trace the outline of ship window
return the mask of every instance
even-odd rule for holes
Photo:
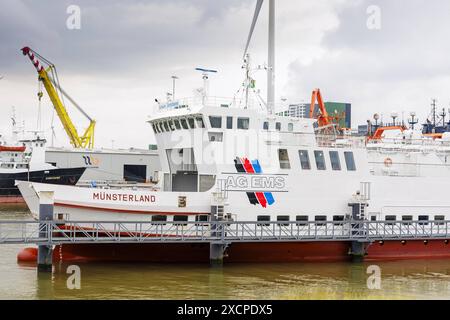
[[[411,221],[413,220],[413,216],[411,215],[405,215],[403,216],[402,217],[402,221]],[[405,222],[402,224],[408,225],[412,224],[410,223]]]
[[[442,215],[435,215],[434,218],[435,221],[444,221],[445,219],[446,218]],[[434,224],[436,225],[444,225],[444,223],[438,222],[436,223]]]
[[[331,162],[332,170],[338,171],[341,170],[341,166],[339,157],[339,153],[336,151],[330,151],[329,153]]]
[[[175,130],[174,124],[172,120],[169,120],[168,124],[169,123],[170,130],[173,131]]]
[[[277,216],[277,221],[290,221],[290,216],[288,215],[281,215]],[[290,225],[287,223],[279,223],[278,225],[286,226]]]
[[[226,119],[226,128],[228,129],[232,129],[233,127],[233,117],[228,116]]]
[[[276,129],[277,131],[281,131],[281,123],[280,122],[276,122]]]
[[[269,122],[267,121],[266,120],[263,124],[263,130],[269,130]]]
[[[288,123],[288,131],[291,132],[293,131],[293,123]]]
[[[257,220],[258,222],[263,221],[270,221],[270,216],[268,215],[259,215],[258,217],[257,215]],[[258,224],[258,226],[268,226],[271,224]]]
[[[176,119],[174,121],[175,126],[177,130],[181,130],[181,126],[179,121],[180,120]]]
[[[204,122],[202,117],[200,116],[198,116],[197,118],[196,116],[197,126],[200,128],[205,128]]]
[[[168,132],[170,131],[167,121],[164,121],[163,123],[165,131]]]
[[[154,133],[158,133],[157,128],[156,130],[156,125],[154,124],[152,124],[152,126]]]
[[[327,220],[327,216],[323,215],[317,215],[316,217],[315,215],[315,220],[316,222],[325,221]],[[321,226],[325,225],[325,223],[316,223],[317,226]]]
[[[376,221],[377,219],[375,218],[378,218],[374,215],[370,217],[370,221]]]
[[[299,154],[301,166],[303,170],[310,170],[311,168],[308,151],[306,150],[299,150]]]
[[[394,215],[386,215],[385,218],[386,221],[396,221],[396,216]],[[386,223],[389,224],[394,224],[392,223]]]
[[[353,152],[344,152],[344,155],[347,168],[348,171],[356,171],[356,169]]]
[[[195,221],[198,222],[208,222],[209,218],[209,216],[207,215],[196,215],[195,217]],[[197,226],[201,224],[196,224],[196,226]]]
[[[222,126],[222,117],[213,116],[209,116],[211,127],[212,128],[221,128]]]
[[[248,130],[249,128],[249,118],[238,118],[237,123],[237,128],[239,129]]]
[[[333,222],[340,222],[344,221],[344,215],[334,215],[333,218]],[[343,223],[335,223],[335,225],[343,225]]]
[[[154,215],[151,217],[151,221],[154,222],[163,222],[167,221],[167,216],[165,215]]]
[[[188,118],[188,122],[190,129],[195,129],[195,122],[193,118]]]
[[[157,128],[159,128],[159,132],[161,133],[165,131],[164,130],[162,124],[163,123],[158,122],[157,124]]]
[[[428,221],[426,222],[419,222],[419,225],[428,225],[429,217],[428,215],[419,215],[418,218],[419,221]]]
[[[297,223],[298,227],[300,225],[307,225],[306,221],[307,223],[309,219],[310,218],[306,215],[297,215],[296,217],[296,221],[299,222],[306,222],[304,223]]]
[[[323,151],[314,151],[316,166],[318,170],[326,170],[325,159],[324,160],[324,155]]]
[[[278,154],[280,165],[280,169],[289,169],[291,168],[289,158],[287,149],[280,149],[278,150]]]
[[[185,118],[181,118],[180,120],[182,128],[184,129],[188,129],[189,128],[187,122]]]
[[[180,225],[187,225],[188,217],[187,215],[175,215],[173,218],[173,222],[174,220],[175,224]]]

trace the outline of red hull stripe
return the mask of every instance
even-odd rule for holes
[[[68,204],[67,203],[55,202],[56,207],[57,206],[73,208],[84,209],[89,209],[101,211],[120,213],[135,214],[140,214],[161,215],[209,215],[209,212],[176,212],[158,211],[130,210],[99,207],[82,205]]]

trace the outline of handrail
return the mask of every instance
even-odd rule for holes
[[[295,221],[231,221],[185,222],[101,221],[65,221],[61,220],[47,221],[36,221],[0,221],[0,244],[20,244],[29,243],[54,245],[69,243],[75,244],[90,243],[138,243],[215,242],[228,243],[235,242],[320,241],[364,241],[368,242],[386,240],[450,239],[450,221],[360,221],[356,220],[340,221],[315,221],[311,222]]]

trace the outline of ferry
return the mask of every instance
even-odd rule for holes
[[[357,196],[363,197],[364,204],[358,218],[371,221],[421,221],[425,223],[450,219],[450,199],[446,196],[450,166],[448,155],[436,151],[436,146],[418,146],[404,139],[369,142],[363,137],[325,135],[318,132],[313,119],[278,116],[253,109],[240,108],[216,98],[208,98],[199,100],[180,101],[177,108],[163,111],[147,120],[156,137],[162,169],[156,189],[117,188],[119,189],[52,185],[22,181],[17,184],[34,216],[38,218],[39,192],[53,191],[55,216],[74,221],[150,221],[161,222],[206,221],[212,218],[211,207],[217,200],[217,192],[224,194],[220,219],[238,221],[280,222],[291,221],[343,221],[352,216],[352,204]],[[208,245],[168,244],[134,245],[103,245],[64,245],[60,247],[58,256],[66,259],[99,260],[196,261],[208,258]],[[263,261],[321,261],[349,259],[349,242],[284,243],[253,243],[232,245],[225,260],[242,262]],[[385,241],[369,246],[366,259],[388,259],[450,256],[448,241],[441,239],[426,241]]]
[[[156,138],[161,168],[156,187],[142,189],[134,187],[124,188],[63,186],[17,180],[17,185],[34,217],[38,218],[40,193],[53,194],[55,219],[64,227],[64,221],[80,221],[80,226],[88,231],[91,222],[121,221],[126,222],[143,221],[154,222],[169,230],[175,224],[213,220],[249,222],[261,228],[269,222],[277,224],[280,229],[285,222],[306,223],[342,222],[354,219],[404,225],[419,221],[424,225],[435,225],[444,220],[450,220],[450,199],[447,195],[450,172],[448,138],[444,136],[440,139],[421,138],[418,144],[415,131],[401,130],[390,138],[387,133],[381,133],[377,139],[340,134],[328,124],[323,114],[317,118],[296,118],[275,114],[274,109],[274,1],[270,0],[269,21],[268,93],[266,103],[249,104],[249,93],[253,83],[247,50],[262,2],[258,1],[244,55],[245,59],[244,102],[231,98],[215,98],[208,95],[208,75],[215,70],[199,68],[203,73],[204,87],[199,97],[169,101],[159,105],[159,111],[147,120]],[[209,244],[161,243],[146,244],[60,244],[54,251],[54,259],[61,261],[139,261],[162,262],[209,262]],[[343,261],[351,259],[352,242],[347,241],[273,242],[255,241],[234,243],[227,247],[224,262],[274,262]],[[405,241],[393,238],[372,243],[366,249],[365,260],[450,257],[449,239],[411,240]],[[313,99],[318,98],[318,90],[313,90]]]

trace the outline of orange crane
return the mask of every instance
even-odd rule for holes
[[[329,115],[325,107],[325,105],[321,94],[320,89],[316,88],[318,89],[313,90],[312,95],[310,108],[310,112],[309,114],[310,118],[314,118],[317,119],[318,124],[319,128],[324,127],[328,127],[333,125],[333,117]],[[319,107],[318,109],[319,113],[315,115],[316,107],[315,109],[316,102],[317,101]]]

